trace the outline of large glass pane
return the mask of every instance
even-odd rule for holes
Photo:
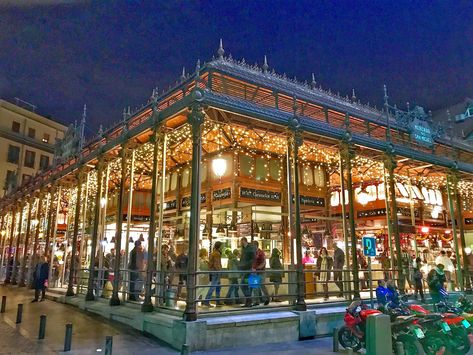
[[[306,164],[303,168],[303,181],[304,185],[308,186],[312,186],[314,183],[313,171],[311,166],[307,165]]]
[[[314,182],[317,187],[324,187],[325,185],[325,171],[320,166],[315,168],[314,169]]]
[[[178,176],[177,172],[173,172],[171,176],[170,188],[172,192],[173,191],[176,189],[177,185]]]
[[[239,158],[240,162],[240,175],[249,177],[252,176],[253,170],[253,161],[254,161],[253,157],[245,155],[241,155]]]
[[[274,180],[280,180],[280,161],[275,159],[271,159],[269,163],[269,168],[270,178]]]
[[[200,174],[201,182],[205,182],[207,179],[207,163],[202,163],[200,170]]]
[[[183,171],[181,179],[181,184],[183,188],[187,188],[189,186],[190,176],[190,168],[185,168]]]
[[[261,181],[266,179],[267,171],[267,163],[266,159],[259,157],[260,158],[256,158],[255,171],[255,176],[256,180]]]

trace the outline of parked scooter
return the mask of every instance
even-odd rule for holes
[[[366,347],[366,322],[369,315],[381,314],[379,310],[368,309],[361,301],[353,301],[346,310],[346,313],[344,318],[345,324],[339,331],[338,339],[341,345],[345,348],[351,348],[354,352]],[[414,316],[396,319],[391,325],[393,344],[393,350],[396,354],[395,344],[399,342],[403,343],[404,349],[404,354],[409,355],[415,355],[423,353],[419,339],[426,337],[420,326],[413,324]]]

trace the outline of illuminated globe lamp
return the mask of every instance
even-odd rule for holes
[[[430,230],[429,227],[425,226],[422,226],[421,228],[421,232],[425,234],[430,232],[428,231]]]
[[[357,200],[360,204],[364,206],[365,205],[370,201],[370,196],[366,190],[366,188],[362,188],[361,191],[358,192],[357,196]]]
[[[223,177],[225,175],[227,168],[227,164],[226,160],[219,155],[217,158],[213,159],[212,164],[212,169],[215,175],[219,178]]]

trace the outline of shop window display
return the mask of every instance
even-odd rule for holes
[[[247,177],[251,177],[253,173],[253,164],[254,160],[253,157],[245,155],[240,155],[239,159],[240,163],[240,172],[241,176]]]
[[[266,159],[259,157],[257,159],[256,157],[255,168],[255,179],[258,181],[263,181],[266,179],[267,171],[267,164]]]

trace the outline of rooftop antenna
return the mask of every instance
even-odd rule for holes
[[[220,40],[219,47],[217,51],[218,58],[219,60],[223,60],[224,59],[224,55],[225,51],[223,47],[223,42],[221,38]]]

